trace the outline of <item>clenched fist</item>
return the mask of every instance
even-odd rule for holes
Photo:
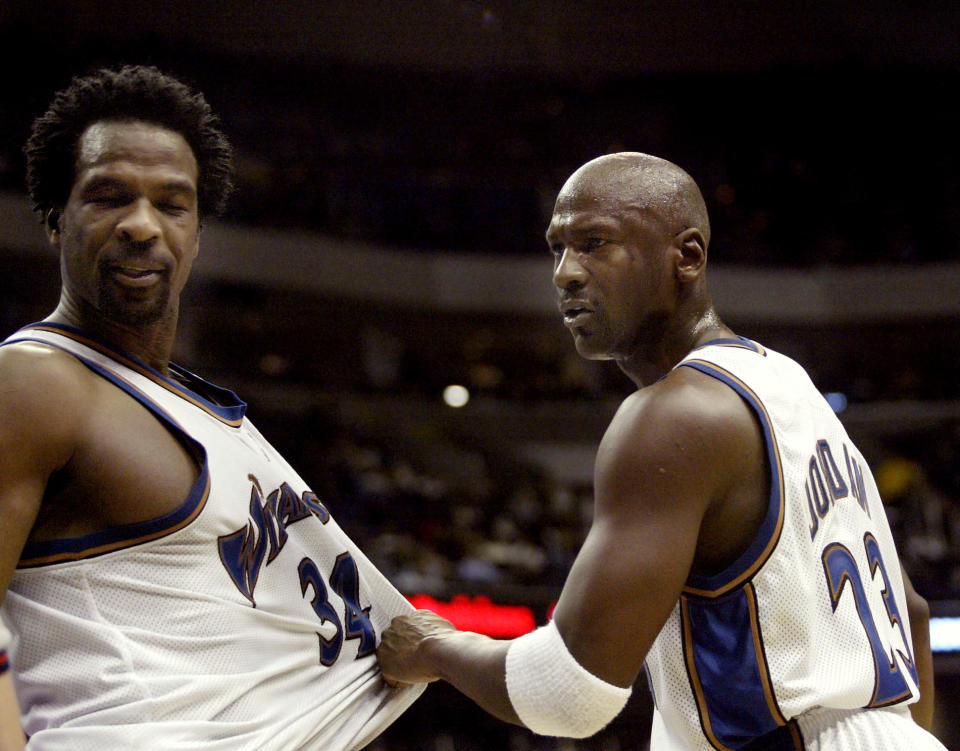
[[[392,686],[435,681],[441,677],[431,660],[430,645],[448,636],[459,633],[452,623],[429,610],[418,610],[409,614],[393,618],[390,626],[382,634],[382,639],[377,651],[380,667],[385,681]]]

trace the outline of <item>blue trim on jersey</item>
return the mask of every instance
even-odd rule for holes
[[[38,322],[24,327],[10,337],[7,343],[18,341],[34,341],[56,347],[55,342],[29,337],[31,330],[52,332],[95,350],[187,399],[208,413],[229,424],[239,424],[243,419],[247,405],[233,391],[208,382],[175,363],[168,364],[170,369],[190,382],[201,387],[201,391],[215,395],[216,401],[212,401],[200,393],[163,374],[134,356],[113,348],[93,338],[81,329],[66,324],[49,322]],[[75,352],[69,353],[79,357]]]
[[[723,747],[737,749],[754,739],[777,730],[785,721],[771,696],[769,675],[762,650],[755,596],[749,584],[720,598],[708,599],[683,596],[681,604],[684,633],[684,646],[689,675],[705,734]]]
[[[699,360],[681,362],[681,366],[690,367],[725,383],[735,391],[748,403],[755,413],[762,429],[770,472],[770,496],[766,513],[758,533],[749,547],[737,560],[720,573],[710,576],[691,575],[686,583],[692,592],[705,596],[717,596],[727,590],[731,584],[756,570],[769,554],[782,528],[783,518],[783,484],[779,453],[767,413],[759,399],[744,383],[717,365]]]

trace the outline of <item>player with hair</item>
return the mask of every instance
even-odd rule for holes
[[[459,630],[427,610],[396,618],[378,652],[385,677],[397,685],[444,679],[494,715],[544,735],[586,737],[599,731],[621,712],[643,667],[655,700],[651,751],[731,749],[802,749],[835,751],[944,748],[930,733],[933,682],[926,606],[904,575],[870,468],[799,364],[729,330],[715,311],[705,278],[710,226],[703,198],[692,178],[675,164],[643,153],[601,156],[576,170],[560,190],[547,233],[560,312],[582,357],[613,360],[638,388],[620,406],[598,447],[594,480],[595,509],[591,528],[573,564],[549,624],[515,640],[499,641]]]
[[[170,362],[177,330],[180,296],[200,247],[201,221],[222,211],[231,188],[231,148],[203,95],[152,67],[129,66],[76,78],[37,120],[26,147],[29,189],[51,245],[60,255],[60,302],[50,316],[11,335],[0,347],[0,594],[5,625],[0,630],[0,750],[29,749],[115,749],[358,750],[386,728],[421,692],[391,690],[382,680],[374,653],[379,634],[393,616],[413,609],[336,524],[326,506],[252,425],[238,396]]]

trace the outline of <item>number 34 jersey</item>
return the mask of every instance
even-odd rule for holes
[[[146,366],[87,339],[76,329],[46,324],[25,328],[8,340],[38,341],[67,351],[145,406],[195,454],[201,472],[191,493],[181,506],[162,518],[75,538],[27,545],[13,578],[3,608],[15,634],[11,656],[16,688],[31,749],[253,749],[346,751],[364,746],[414,701],[423,687],[391,690],[380,677],[375,652],[378,636],[394,616],[413,609],[338,526],[324,505],[244,416],[245,405],[229,391],[218,389],[173,366],[172,370],[194,386],[186,388]]]
[[[918,693],[900,564],[872,473],[833,412],[799,364],[745,339],[717,340],[690,353],[678,366],[694,368],[731,386],[755,412],[764,435],[772,482],[768,510],[753,544],[732,566],[713,577],[690,576],[675,608],[647,656],[646,667],[656,705],[652,749],[740,749],[752,739],[775,732],[801,749],[803,722],[790,722],[816,707],[837,710],[902,706],[917,700]]]

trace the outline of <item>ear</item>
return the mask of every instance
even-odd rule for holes
[[[59,249],[60,237],[60,228],[59,224],[62,216],[62,209],[56,207],[48,209],[44,216],[43,224],[48,240],[53,247]]]
[[[692,227],[681,232],[675,238],[675,242],[680,252],[676,270],[678,281],[685,282],[691,281],[700,276],[705,269],[707,257],[707,244],[703,234],[698,228]]]

